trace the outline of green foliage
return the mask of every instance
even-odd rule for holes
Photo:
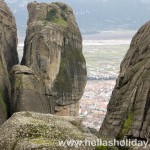
[[[107,150],[107,146],[98,146],[94,149],[97,150]]]
[[[76,61],[79,62],[84,62],[85,60],[81,51],[77,50],[73,52],[75,53],[73,54]]]
[[[63,20],[67,21],[67,17],[65,11],[63,11],[62,10],[61,15],[63,19]]]
[[[47,12],[46,19],[48,21],[52,21],[56,18],[57,10],[55,9],[51,9],[51,10]]]
[[[123,139],[124,136],[129,132],[133,119],[134,112],[132,111],[131,110],[128,114],[128,115],[124,122],[118,135],[117,134],[117,139]]]
[[[121,146],[117,148],[119,149],[117,150],[131,150],[131,148],[129,147],[124,147],[126,146],[122,147]]]
[[[43,145],[41,144],[48,144],[53,145],[53,142],[49,139],[50,140],[46,139],[45,139],[41,137],[39,138],[29,140],[31,141],[31,143]]]
[[[54,22],[64,27],[66,27],[67,26],[67,22],[65,20],[61,19],[54,19]]]
[[[116,147],[110,146],[98,146],[94,149],[97,150],[120,150]]]
[[[47,13],[46,17],[46,21],[51,21],[60,25],[64,27],[68,26],[67,25],[67,18],[65,14],[65,12],[61,12],[61,13],[60,17],[59,14],[56,13],[58,13],[56,9],[52,8],[54,9],[49,10]]]

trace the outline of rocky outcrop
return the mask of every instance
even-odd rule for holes
[[[10,10],[7,6],[5,2],[2,0],[0,0],[0,124],[4,122],[11,113],[10,104],[11,89],[9,77],[9,73],[13,65],[17,64],[18,62],[18,56],[16,46],[17,48],[17,34],[15,20]]]
[[[85,149],[88,150],[92,150],[96,149],[94,147],[84,146],[84,143],[82,146],[78,147],[74,145],[74,146],[70,147],[65,144],[65,146],[59,145],[59,142],[72,139],[73,140],[80,140],[84,141],[85,139],[90,140],[96,139],[96,137],[92,135],[87,133],[83,133],[79,128],[80,126],[79,121],[74,121],[77,120],[73,118],[54,116],[56,115],[47,115],[30,112],[22,112],[14,114],[8,121],[6,121],[0,128],[0,149],[5,150],[27,150],[31,149],[42,150],[51,150],[49,149],[56,150],[69,150],[67,149],[76,150],[81,150]]]
[[[130,138],[147,139],[150,137],[150,103],[150,21],[143,26],[139,30],[133,38],[129,49],[122,62],[119,76],[117,80],[116,85],[114,89],[107,109],[107,113],[102,126],[100,130],[100,135],[104,137],[115,138],[121,139],[125,136]]]
[[[23,59],[21,64],[27,66],[33,70],[37,74],[39,74],[44,86],[45,90],[44,94],[48,96],[49,101],[54,101],[55,107],[53,107],[56,114],[63,115],[70,115],[74,116],[78,115],[79,105],[79,101],[82,97],[86,81],[86,67],[85,60],[82,53],[82,38],[77,24],[74,17],[72,9],[66,5],[61,3],[53,3],[49,4],[43,3],[39,4],[39,3],[34,2],[29,4],[28,3],[28,8],[29,14],[27,34],[26,36]]]
[[[43,86],[39,77],[29,68],[25,66],[15,65],[12,70],[12,77],[11,81],[12,89],[12,98],[12,104],[13,112],[18,112],[23,110],[26,111],[31,111],[45,113],[54,113],[52,112],[51,112],[51,108],[53,105],[49,100],[47,96],[42,93],[44,93],[43,88]]]

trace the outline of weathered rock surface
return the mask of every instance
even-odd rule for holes
[[[10,87],[9,73],[13,65],[17,64],[18,62],[18,56],[16,46],[17,48],[17,34],[15,21],[14,17],[4,1],[2,0],[0,0],[0,124],[4,122],[11,113],[10,104],[11,86]]]
[[[33,70],[38,74],[40,74],[42,80],[45,88],[45,95],[49,95],[51,100],[53,100],[55,105],[53,107],[55,112],[60,115],[70,115],[74,116],[78,115],[79,105],[79,101],[83,94],[84,89],[86,82],[86,67],[85,60],[82,53],[82,38],[77,24],[74,17],[72,9],[66,5],[61,3],[53,3],[49,4],[43,3],[39,4],[39,3],[35,2],[28,4],[28,8],[29,14],[27,34],[26,36],[23,59],[21,64],[27,66]]]
[[[20,112],[15,114],[0,127],[0,149],[5,150],[29,150],[33,149],[40,150],[69,150],[67,149],[76,150],[82,150],[84,149],[89,150],[93,150],[96,148],[92,147],[83,147],[85,146],[78,147],[72,146],[74,147],[68,147],[66,144],[64,147],[59,145],[59,141],[63,141],[73,139],[75,140],[96,139],[96,137],[90,134],[84,133],[81,131],[78,125],[78,121],[76,122],[74,118],[62,117],[58,117],[60,116],[42,114],[30,112]]]
[[[111,138],[116,138],[121,139],[126,135],[131,138],[148,139],[150,136],[150,21],[143,26],[139,30],[133,38],[129,49],[124,59],[121,64],[120,73],[115,87],[112,94],[111,99],[109,103],[107,113],[102,126],[100,130],[100,135],[104,137]]]
[[[43,89],[44,89],[40,79],[35,73],[34,71],[33,71],[29,68],[25,66],[17,65],[15,65],[12,70],[12,77],[11,81],[12,89],[12,98],[12,104],[13,112],[18,112],[23,110],[26,111],[31,111],[45,113],[52,113],[51,110],[51,106],[53,106],[49,100],[46,95],[42,94],[44,93]]]

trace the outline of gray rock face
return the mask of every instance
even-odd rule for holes
[[[113,138],[117,138],[121,139],[126,135],[129,137],[146,139],[150,137],[150,100],[150,21],[143,26],[139,30],[133,38],[129,49],[124,59],[121,64],[120,73],[115,87],[112,94],[110,102],[107,109],[108,109],[106,117],[100,130],[100,135],[103,136]]]
[[[17,34],[15,20],[10,10],[7,6],[5,2],[2,0],[0,0],[0,124],[4,122],[6,119],[11,113],[10,104],[11,88],[9,78],[9,73],[13,65],[18,63],[18,56],[16,46],[17,48]]]
[[[7,66],[8,70],[8,72],[10,72],[13,65],[17,64],[18,62],[17,44],[18,41],[17,36],[17,31],[15,19],[13,15],[10,10],[6,4],[3,0],[0,0],[0,32],[0,44],[2,47],[0,48],[4,50],[3,51]]]
[[[74,116],[78,114],[79,106],[79,101],[82,97],[86,82],[86,67],[85,60],[82,53],[82,38],[78,27],[75,20],[72,9],[66,5],[61,3],[53,3],[49,4],[43,3],[39,4],[35,2],[28,4],[29,17],[28,22],[28,26],[26,38],[25,42],[24,53],[22,64],[28,66],[38,74],[40,74],[41,79],[43,83],[45,90],[45,95],[51,96],[50,99],[54,101],[56,107],[54,109],[57,114],[62,115],[72,115]]]
[[[43,88],[43,86],[39,77],[29,68],[25,66],[15,65],[12,70],[12,83],[11,81],[12,89],[12,104],[13,112],[18,112],[23,110],[26,111],[31,111],[45,113],[53,113],[51,112],[51,108],[53,105],[47,98],[47,96],[42,93],[44,93]]]
[[[57,116],[53,115],[40,114],[31,112],[21,112],[15,114],[0,127],[0,149],[3,150],[29,150],[33,149],[40,150],[69,150],[67,149],[76,150],[81,150],[85,149],[88,150],[92,150],[96,149],[94,147],[84,146],[77,147],[73,146],[71,147],[67,146],[67,144],[64,146],[59,145],[59,142],[71,139],[76,140],[82,140],[84,141],[85,139],[90,140],[96,139],[96,137],[90,134],[84,133],[79,129],[80,126],[78,121],[76,122],[74,118],[62,117]]]

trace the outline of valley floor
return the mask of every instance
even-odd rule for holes
[[[115,80],[89,80],[87,83],[87,85],[83,97],[80,102],[80,115],[85,117],[84,121],[83,122],[84,125],[91,128],[96,128],[94,129],[99,130],[100,127],[105,116],[107,108],[107,105],[109,101],[111,95],[112,89],[113,89],[115,84]]]

